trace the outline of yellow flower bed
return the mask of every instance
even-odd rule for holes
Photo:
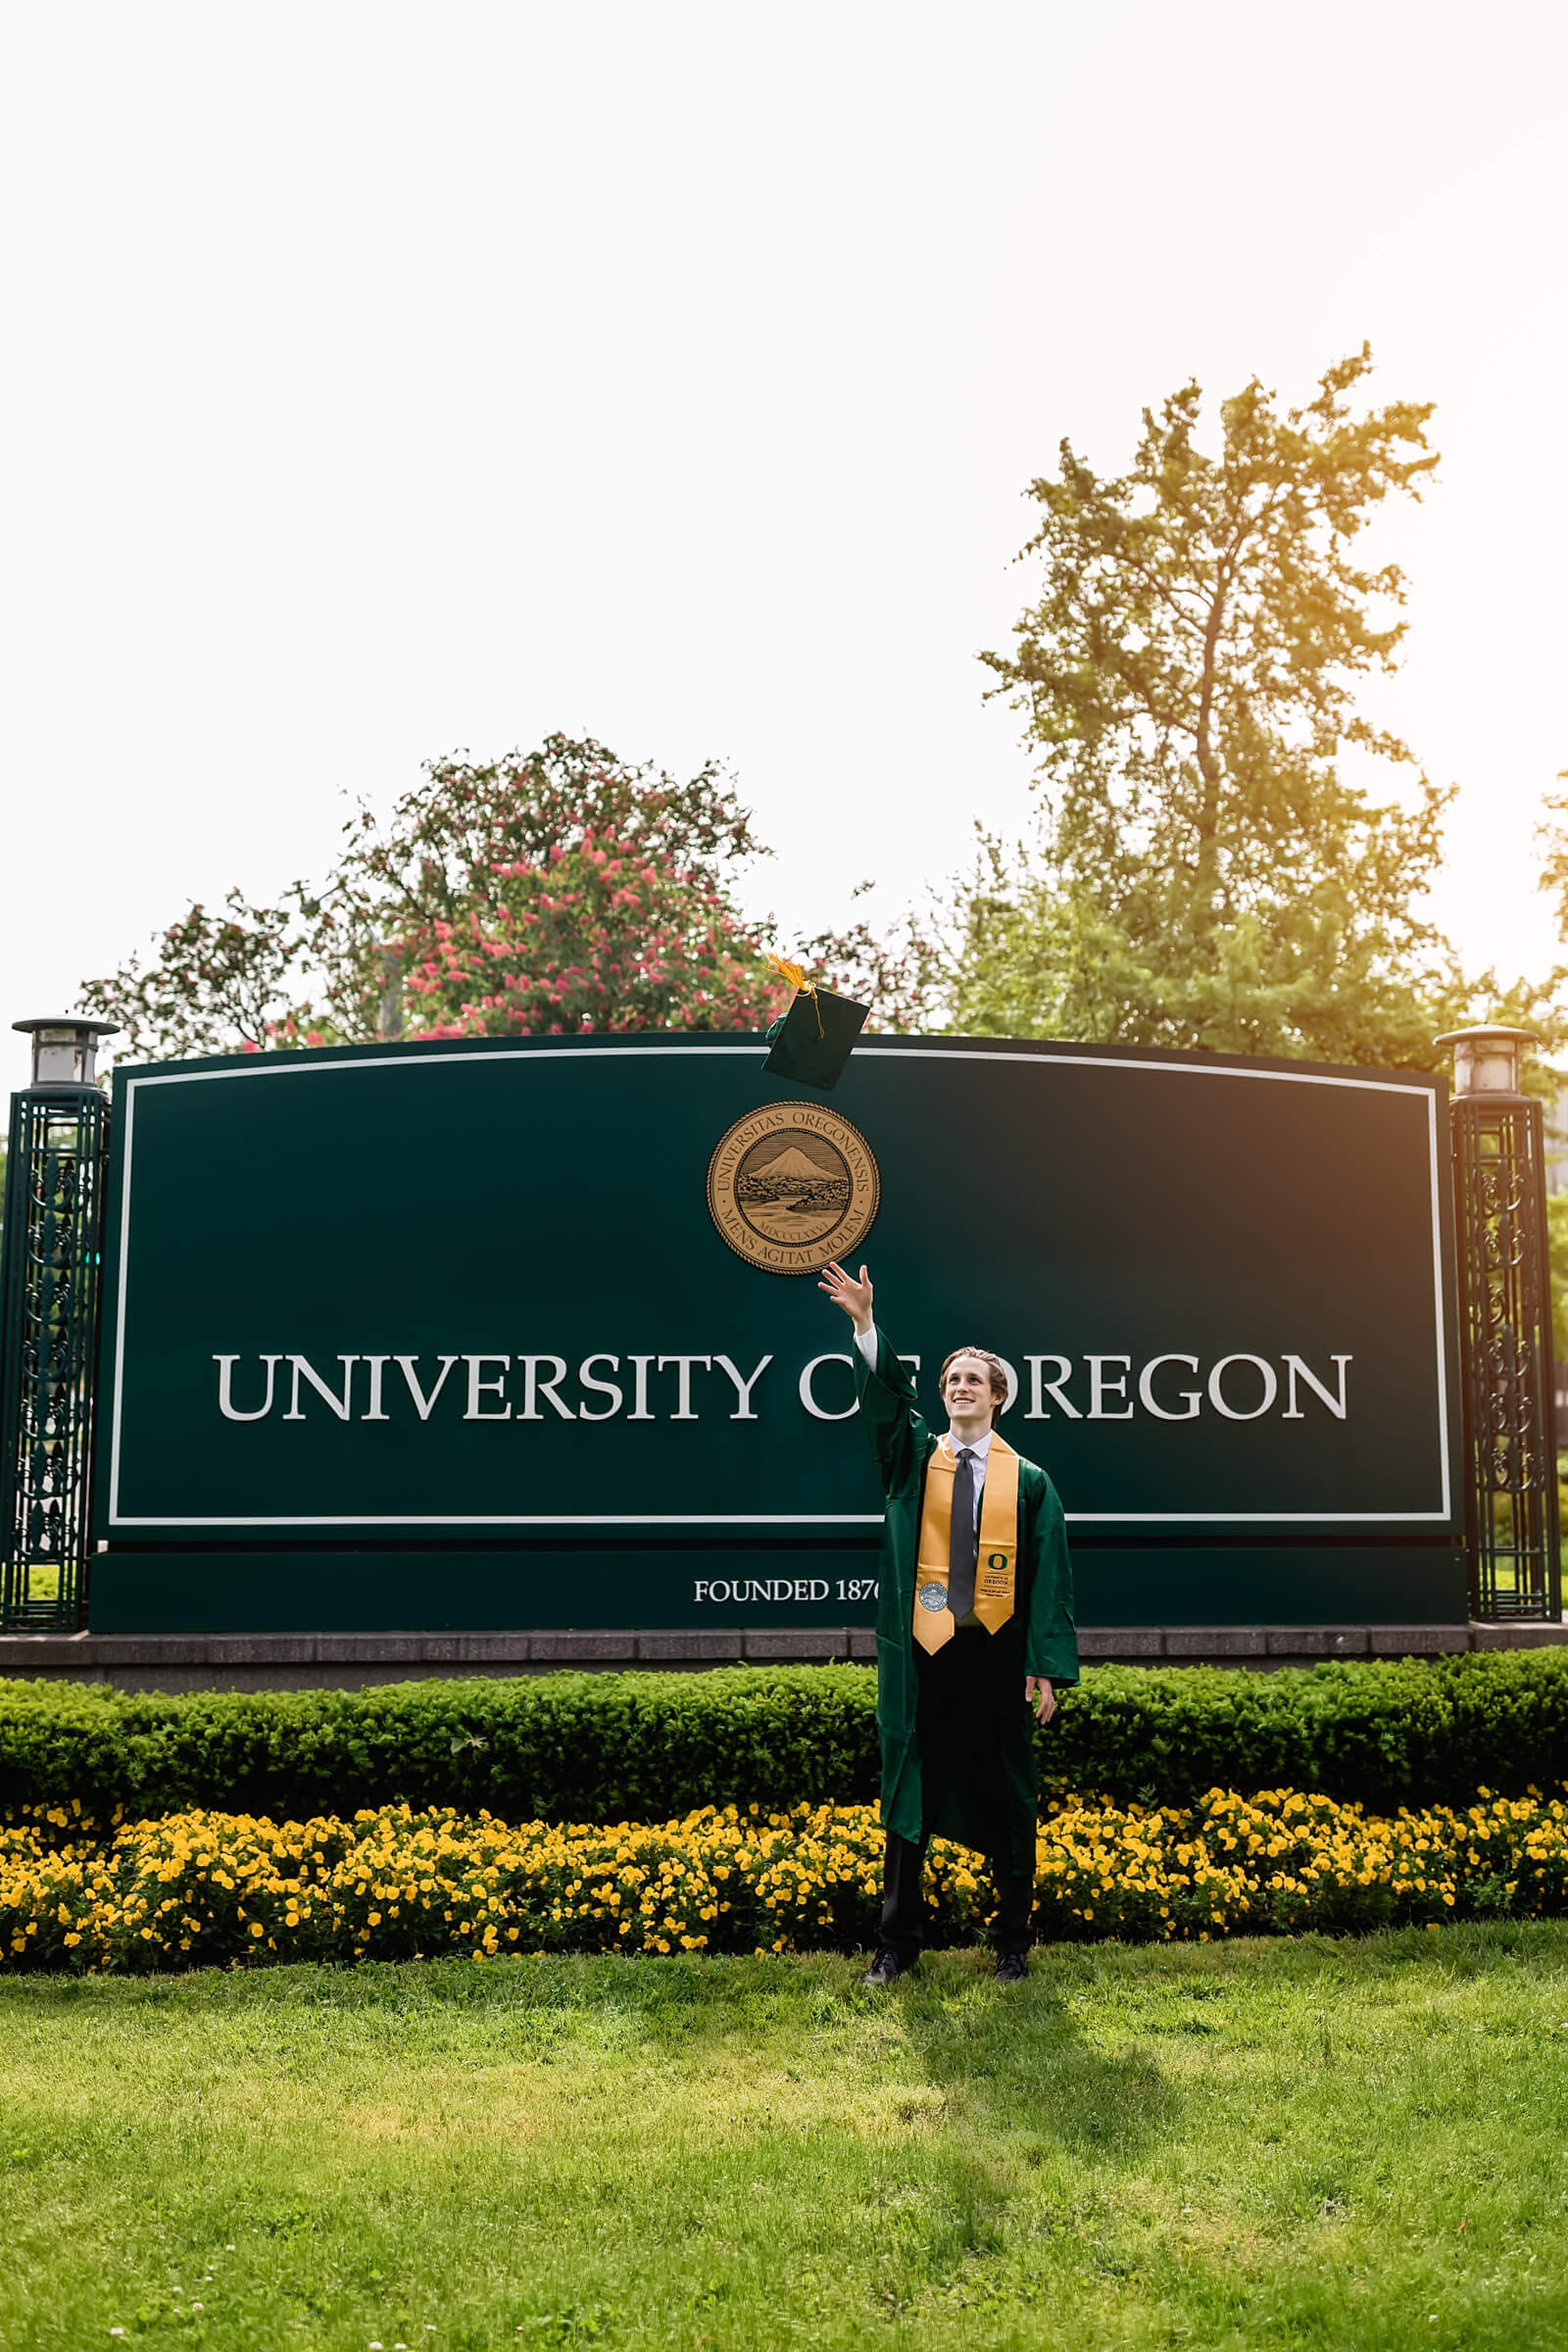
[[[708,1808],[661,1825],[556,1826],[396,1808],[298,1823],[194,1811],[97,1831],[75,1808],[39,1810],[0,1831],[0,1964],[18,1968],[142,1970],[243,1961],[390,1959],[457,1950],[487,1958],[506,1951],[769,1951],[862,1947],[874,1939],[883,1843],[873,1807],[799,1807],[787,1815]],[[1217,1789],[1193,1810],[1074,1800],[1054,1805],[1038,1834],[1037,1932],[1046,1940],[1213,1938],[1239,1932],[1341,1931],[1484,1915],[1541,1916],[1568,1911],[1568,1805],[1537,1795],[1378,1818],[1322,1797],[1276,1790],[1250,1799]],[[989,1912],[989,1884],[979,1856],[938,1840],[928,1876],[933,1942],[975,1941]]]

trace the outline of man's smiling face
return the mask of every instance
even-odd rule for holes
[[[976,1355],[958,1354],[949,1367],[943,1382],[943,1396],[948,1410],[955,1418],[972,1421],[977,1418],[991,1419],[994,1403],[989,1365]]]

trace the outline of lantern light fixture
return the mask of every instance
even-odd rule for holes
[[[117,1024],[87,1016],[67,1015],[38,1017],[14,1022],[13,1029],[32,1036],[32,1090],[90,1088],[96,1084],[96,1055],[101,1041],[118,1033]]]
[[[1454,1094],[1456,1098],[1477,1095],[1519,1096],[1521,1049],[1541,1042],[1536,1033],[1525,1029],[1497,1025],[1480,1024],[1442,1035],[1434,1041],[1439,1049],[1452,1049],[1455,1067]]]

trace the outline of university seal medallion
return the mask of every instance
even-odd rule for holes
[[[845,1257],[860,1247],[875,1218],[881,1187],[877,1162],[862,1134],[840,1113],[808,1102],[786,1102],[769,1104],[735,1122],[722,1136],[710,1161],[707,1186],[710,1210],[721,1236],[736,1253],[762,1270],[785,1275],[815,1274],[832,1259]]]

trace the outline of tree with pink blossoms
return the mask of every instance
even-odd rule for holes
[[[131,963],[81,991],[83,1004],[121,1022],[130,1054],[142,1056],[361,1041],[381,1036],[543,1036],[629,1030],[759,1030],[782,1007],[790,992],[766,964],[764,927],[748,922],[734,897],[736,878],[764,852],[730,782],[711,764],[684,783],[651,766],[631,767],[599,744],[556,735],[533,752],[483,764],[457,758],[428,763],[424,781],[382,817],[363,807],[349,823],[335,870],[319,890],[295,884],[279,909],[249,908],[234,893],[221,923],[195,907],[164,936],[152,964]],[[863,921],[844,932],[783,941],[827,983],[872,1004],[872,1024],[887,1030],[917,1026],[930,958],[912,927],[896,947],[878,940]]]
[[[455,760],[431,764],[428,788],[400,802],[384,830],[367,814],[356,829],[346,865],[367,900],[355,903],[345,928],[345,978],[353,989],[365,968],[363,935],[396,906],[407,916],[387,945],[400,960],[407,1028],[415,1035],[557,1035],[604,1029],[751,1030],[771,1017],[779,991],[726,886],[726,870],[761,853],[732,790],[710,766],[685,784],[651,769],[631,769],[598,745],[554,737],[534,754],[483,766]]]

